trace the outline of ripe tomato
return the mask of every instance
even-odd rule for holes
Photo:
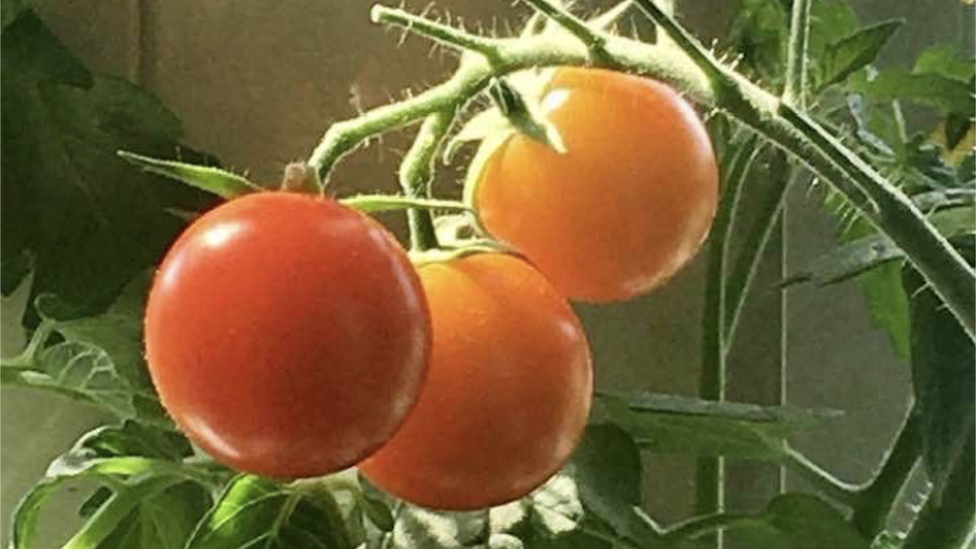
[[[514,135],[491,154],[481,173],[473,197],[485,227],[499,239],[509,242],[528,257],[551,281],[560,292],[575,300],[598,303],[625,300],[661,285],[691,259],[707,235],[715,213],[718,191],[718,176],[715,158],[707,133],[692,108],[667,85],[648,79],[605,70],[567,68],[559,70],[548,86],[541,107],[560,132],[568,151],[564,156],[524,135]]]
[[[516,499],[530,492],[561,468],[572,452],[584,428],[591,402],[592,378],[589,349],[580,322],[566,302],[539,273],[522,260],[508,255],[485,253],[423,266],[418,270],[430,305],[433,325],[433,348],[429,377],[414,411],[388,444],[360,465],[362,472],[379,487],[409,502],[433,508],[459,510],[483,508]]]
[[[382,226],[364,215],[323,198],[284,192],[262,192],[233,200],[202,216],[186,230],[168,253],[156,276],[147,307],[145,327],[148,364],[163,404],[190,439],[221,462],[244,471],[285,478],[321,475],[355,464],[388,440],[412,408],[425,379],[430,343],[429,314],[419,279],[404,251]]]

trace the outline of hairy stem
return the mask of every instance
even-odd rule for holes
[[[374,5],[371,10],[370,17],[373,22],[400,26],[423,35],[441,44],[460,51],[473,51],[488,57],[493,57],[497,50],[496,40],[465,32],[450,26],[398,9],[392,9],[382,5]]]
[[[790,31],[788,45],[787,68],[783,100],[801,109],[806,107],[808,64],[807,49],[809,32],[810,0],[794,0],[792,6]]]
[[[598,56],[605,54],[604,47],[606,40],[606,35],[592,29],[582,20],[549,0],[521,0],[531,5],[534,9],[555,21],[562,27],[575,36]]]
[[[871,539],[885,529],[891,511],[904,489],[906,482],[918,463],[922,448],[921,417],[914,408],[909,413],[890,452],[876,476],[859,493],[854,507],[853,524],[867,539]]]
[[[307,162],[324,182],[335,163],[363,141],[376,134],[413,123],[447,107],[461,108],[485,87],[491,78],[531,67],[563,65],[594,65],[667,79],[699,103],[720,108],[808,166],[815,174],[838,190],[881,231],[901,247],[970,335],[976,338],[976,273],[902,192],[800,110],[774,96],[718,62],[712,54],[650,0],[635,0],[673,39],[659,46],[605,34],[604,55],[596,57],[584,44],[544,36],[516,39],[490,39],[491,53],[462,65],[449,80],[405,101],[374,109],[355,119],[337,123],[330,128]],[[428,26],[392,16],[403,11],[382,7],[375,12],[377,20],[407,25],[407,29],[458,44],[469,34],[444,26]],[[489,47],[479,42],[476,48]]]
[[[456,112],[453,108],[430,115],[421,125],[413,144],[401,163],[399,175],[399,182],[404,193],[408,198],[425,199],[430,197],[429,186],[433,176],[434,166],[438,151],[455,120]],[[408,214],[411,238],[411,246],[414,251],[422,251],[438,247],[438,242],[430,209],[410,208]]]

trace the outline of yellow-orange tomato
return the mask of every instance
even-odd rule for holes
[[[581,324],[567,303],[538,272],[522,260],[512,256],[486,253],[426,265],[418,269],[431,311],[433,338],[432,356],[427,381],[415,408],[391,441],[360,465],[362,472],[379,487],[409,502],[432,508],[460,510],[482,508],[516,499],[532,491],[562,467],[572,452],[584,428],[591,402],[592,378],[589,348]]]
[[[485,226],[494,236],[515,246],[570,299],[594,303],[626,300],[663,284],[694,256],[707,234],[715,213],[718,193],[718,172],[709,137],[693,109],[668,86],[650,79],[604,70],[561,68],[549,84],[542,102],[543,111],[559,130],[569,152],[563,155],[523,135],[513,135],[490,156],[481,173],[473,200]]]

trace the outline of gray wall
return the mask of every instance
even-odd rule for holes
[[[130,78],[148,87],[183,119],[189,144],[217,154],[228,167],[245,170],[261,181],[275,181],[286,162],[306,156],[329,122],[353,116],[357,104],[367,107],[444,76],[453,64],[452,56],[429,55],[428,43],[409,37],[402,49],[394,47],[399,36],[368,23],[368,2],[332,0],[269,2],[258,0],[48,0],[40,3],[43,16],[65,43],[96,71]],[[842,408],[847,416],[799,442],[814,457],[851,480],[864,480],[880,457],[908,402],[908,368],[893,358],[884,337],[871,328],[864,299],[854,285],[824,289],[803,287],[789,292],[787,310],[788,400],[797,405]],[[580,308],[595,352],[598,383],[600,387],[694,394],[698,372],[703,270],[700,260],[662,291],[625,305]],[[0,401],[2,419],[2,504],[4,540],[14,502],[42,474],[49,460],[67,448],[81,432],[103,420],[95,411],[46,396],[4,389]],[[756,402],[777,402],[780,340],[766,331],[779,315],[780,253],[773,249],[742,327],[744,337],[732,363],[732,396]],[[860,1],[868,20],[907,14],[912,24],[902,31],[890,57],[917,50],[949,34],[960,34],[971,43],[971,24],[959,30],[955,9],[929,10],[920,2]],[[647,457],[647,494],[651,513],[667,521],[685,516],[690,506],[692,460],[684,457]],[[345,161],[336,174],[342,192],[395,189],[395,165],[409,141],[395,135]],[[799,186],[790,196],[787,264],[801,265],[830,247],[831,226]],[[776,471],[768,466],[735,464],[733,482],[744,488],[729,497],[741,506],[758,506],[775,486]],[[475,22],[524,12],[508,2],[438,1],[438,6]],[[684,2],[681,8],[706,37],[715,35],[732,3],[702,0]],[[2,301],[2,353],[14,355],[23,341],[17,322],[23,298],[17,295]],[[442,189],[450,189],[460,170],[452,167],[440,175]],[[421,9],[427,2],[414,0],[407,4]],[[71,508],[67,501],[52,516]],[[402,228],[399,218],[389,217],[396,227]]]

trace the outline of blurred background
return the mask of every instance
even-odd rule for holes
[[[247,172],[255,181],[275,182],[287,162],[306,157],[328,125],[447,76],[456,60],[412,36],[397,48],[400,35],[369,23],[369,2],[346,0],[293,0],[285,3],[256,0],[45,0],[37,2],[39,14],[69,49],[94,72],[126,78],[149,89],[182,119],[187,144],[216,155],[226,167]],[[772,246],[758,279],[730,364],[729,400],[842,409],[846,414],[795,442],[816,461],[851,482],[865,480],[881,458],[909,403],[909,367],[894,357],[885,334],[873,328],[865,299],[855,282],[824,288],[806,285],[780,291],[781,277],[830,249],[834,241],[832,220],[821,212],[821,192],[810,192],[803,180],[790,191],[783,242]],[[599,388],[695,394],[697,388],[705,253],[696,263],[655,294],[624,305],[578,308],[587,328],[594,354]],[[3,540],[8,538],[9,516],[21,495],[42,475],[50,460],[67,449],[81,433],[106,419],[90,408],[19,389],[2,389],[0,467]],[[954,0],[857,0],[854,5],[863,23],[897,17],[908,20],[883,52],[880,65],[906,64],[930,44],[947,41],[968,52],[973,49],[972,9]],[[646,456],[645,491],[649,513],[667,523],[690,513],[694,460],[686,456]],[[334,176],[339,192],[395,190],[397,162],[408,145],[410,132],[388,137],[344,160]],[[768,465],[732,462],[727,504],[732,508],[756,509],[780,488],[778,469]],[[517,27],[527,10],[510,2],[438,0],[436,9],[506,33],[505,19]],[[713,0],[677,0],[678,14],[707,43],[722,35],[737,2]],[[19,322],[26,296],[22,290],[1,301],[3,356],[17,354],[24,342]],[[437,186],[446,193],[457,192],[463,161],[440,172]],[[71,502],[65,501],[44,519],[69,531],[74,527]],[[595,10],[612,2],[590,0],[577,2],[580,11]],[[397,215],[383,218],[402,233],[403,224]],[[427,0],[405,2],[409,8],[424,9]],[[786,338],[779,339],[778,323],[786,322]]]

